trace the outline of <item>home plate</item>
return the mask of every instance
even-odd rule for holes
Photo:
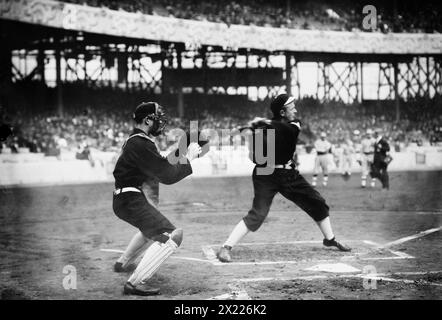
[[[207,299],[208,300],[251,300],[250,296],[248,294],[245,290],[244,288],[238,287],[238,286],[234,284],[230,284],[229,286],[230,290],[230,293],[225,294],[214,297]]]
[[[304,270],[311,271],[318,271],[336,273],[349,273],[358,272],[362,271],[358,269],[346,264],[342,263],[335,263],[333,264],[319,264],[306,269]]]

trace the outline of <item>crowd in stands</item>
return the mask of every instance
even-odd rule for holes
[[[323,131],[327,133],[330,142],[337,144],[343,141],[356,138],[353,133],[358,130],[362,136],[369,129],[381,128],[385,136],[397,150],[402,150],[407,146],[413,144],[417,146],[428,145],[434,145],[442,141],[442,118],[441,99],[430,100],[422,99],[416,99],[401,103],[401,120],[396,123],[394,102],[377,104],[363,105],[356,103],[352,105],[345,105],[341,103],[331,102],[325,105],[314,99],[304,99],[301,103],[301,110],[302,118],[308,119],[303,133],[307,144],[311,142],[319,132]]]
[[[367,3],[361,0],[330,0],[312,1],[300,0],[296,1],[288,0],[274,0],[270,1],[260,0],[211,0],[207,1],[199,0],[139,0],[133,1],[125,0],[121,1],[111,0],[64,0],[68,2],[131,12],[141,12],[146,14],[195,20],[230,24],[251,25],[268,27],[325,30],[350,31],[354,30],[369,31],[362,27],[362,22],[365,16],[361,10]],[[423,5],[417,2],[408,1],[394,2],[390,4],[379,0],[375,0],[368,3],[375,6],[377,10],[377,26],[376,31],[387,32],[425,32],[430,33],[442,31],[442,22],[439,16],[442,7],[440,2],[428,1]]]
[[[14,135],[7,140],[0,143],[0,149],[9,149],[14,153],[18,153],[20,148],[27,148],[29,152],[57,156],[64,151],[75,152],[78,159],[87,159],[91,149],[118,152],[133,128],[131,117],[134,107],[141,101],[158,101],[165,106],[169,117],[167,135],[158,138],[159,149],[164,150],[171,146],[174,142],[170,135],[172,128],[189,129],[190,120],[198,120],[199,129],[232,129],[242,126],[255,117],[270,117],[269,101],[250,102],[245,97],[241,99],[247,103],[232,103],[231,96],[219,95],[209,97],[201,95],[185,97],[185,105],[186,117],[180,118],[177,114],[176,101],[166,97],[141,97],[142,93],[127,93],[119,89],[88,89],[87,93],[79,95],[77,87],[65,91],[67,98],[76,92],[77,99],[65,99],[65,107],[62,117],[53,109],[48,110],[35,104],[24,107],[12,106],[0,108],[0,123],[10,123],[13,127]],[[442,99],[437,97],[430,100],[422,98],[401,103],[401,120],[396,123],[394,103],[390,102],[375,102],[369,105],[360,104],[346,105],[340,102],[321,103],[313,98],[305,98],[298,102],[299,117],[304,125],[299,143],[310,147],[321,131],[325,131],[330,141],[335,144],[346,139],[351,139],[356,129],[362,134],[368,129],[382,128],[390,142],[399,150],[411,144],[422,145],[433,145],[442,141]]]

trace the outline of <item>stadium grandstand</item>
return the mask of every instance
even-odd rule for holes
[[[430,1],[424,7],[409,1],[388,3],[373,1],[377,11],[377,30],[365,30],[362,26],[364,1],[237,1],[161,0],[115,1],[74,0],[64,2],[2,1],[2,39],[7,45],[2,48],[2,68],[1,121],[14,127],[14,137],[0,143],[2,153],[30,152],[56,156],[63,152],[75,152],[78,159],[85,158],[85,146],[103,151],[117,151],[131,130],[130,111],[141,100],[156,100],[168,107],[170,127],[185,127],[189,120],[198,120],[203,128],[232,128],[243,124],[255,116],[266,115],[269,99],[280,89],[298,95],[301,114],[307,124],[300,140],[309,149],[319,131],[327,131],[333,143],[352,137],[354,130],[364,132],[367,128],[382,127],[398,151],[410,145],[438,145],[442,140],[441,85],[441,51],[432,44],[440,40],[440,2]],[[133,36],[87,31],[93,27],[81,15],[81,11],[103,16],[115,14],[124,21],[127,12],[147,19],[160,17],[166,21],[195,21],[215,27],[240,25],[263,28],[263,33],[287,29],[315,31],[334,31],[360,33],[416,34],[417,38],[409,38],[424,51],[412,53],[413,48],[404,48],[395,53],[377,51],[369,52],[352,52],[350,40],[346,49],[334,48],[329,53],[320,48],[295,50],[282,47],[267,52],[265,43],[246,47],[215,45],[183,36],[182,41],[147,39],[145,34],[138,35],[135,27]],[[310,91],[303,89],[302,64],[317,63],[317,78]],[[378,66],[375,72],[368,70],[369,76],[378,78],[371,98],[364,97],[364,63]],[[51,17],[42,13],[45,4],[54,15],[66,15],[57,27],[43,19]],[[20,5],[35,16],[16,16]],[[179,22],[176,33],[191,27]],[[425,33],[435,34],[434,40],[428,42]],[[168,145],[164,137],[159,143],[164,150]],[[390,38],[393,51],[397,40]],[[194,29],[196,36],[202,32]]]
[[[70,0],[68,2],[131,12],[140,12],[144,14],[155,15],[185,19],[231,24],[249,25],[268,27],[325,30],[348,31],[356,30],[364,31],[361,25],[363,19],[362,8],[368,3],[359,0],[355,1],[346,0],[334,1],[302,1],[281,0],[269,1],[261,0],[257,1],[245,0],[230,1],[172,0],[166,1],[156,0],[120,1]],[[419,3],[408,1],[371,1],[370,4],[382,9],[378,17],[379,21],[377,31],[386,32],[424,32],[428,33],[441,32],[442,26],[438,14],[441,8],[440,3],[436,1],[430,2],[423,6]]]

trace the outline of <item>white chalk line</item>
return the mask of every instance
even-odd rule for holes
[[[384,248],[394,255],[395,256],[379,257],[362,257],[370,252],[362,252],[354,253],[353,255],[341,257],[341,261],[361,260],[363,261],[384,260],[392,260],[411,259],[415,259],[415,257],[405,253],[391,250],[392,249]],[[381,249],[382,245],[373,241],[369,240],[363,240],[362,242],[366,244],[370,245],[376,248],[377,249]]]
[[[438,212],[418,212],[415,214],[420,215],[442,215],[442,212],[436,211]]]
[[[373,241],[369,240],[363,240],[363,242],[369,245],[376,246],[378,246],[381,245]]]
[[[241,246],[248,246],[271,245],[277,245],[300,244],[322,244],[322,241],[316,240],[301,240],[297,241],[290,241],[268,242],[261,242],[245,243],[241,243]],[[219,263],[215,252],[214,247],[220,247],[220,244],[210,244],[202,247],[202,250],[207,259],[211,261],[216,265],[226,265],[226,263]],[[240,265],[248,264],[252,265],[257,264],[271,264],[271,260],[266,262],[241,262]],[[352,255],[342,257],[343,260],[353,258],[357,256],[366,254],[366,252],[362,253],[355,253]],[[378,246],[378,244],[373,242],[369,240],[362,240],[366,244],[374,246]],[[361,242],[361,240],[346,240],[342,240],[342,242],[349,243]],[[272,262],[276,264],[283,263],[294,263],[291,261],[282,261],[278,262]],[[398,259],[395,257],[390,257],[393,259]],[[229,264],[231,265],[237,263],[235,262]],[[332,261],[330,260],[321,260],[324,261]]]
[[[414,259],[415,257],[408,254],[404,252],[396,251],[395,251],[388,249],[389,251],[398,256],[399,260],[400,258],[405,259]]]
[[[101,249],[99,250],[103,252],[118,253],[124,253],[124,250],[114,249]]]
[[[247,243],[243,243],[239,244],[242,246],[248,246],[269,245],[275,245],[296,244],[322,244],[322,241],[316,240],[301,240],[299,241],[289,241],[269,242],[259,242]],[[221,245],[219,244],[208,244],[210,245],[205,245],[205,247],[212,247],[210,248],[217,247],[221,247]],[[342,242],[359,242],[362,240],[342,240]]]
[[[412,240],[423,237],[432,233],[442,230],[442,226],[439,227],[430,229],[429,229],[410,236],[404,237],[399,239],[385,244],[380,246],[380,248],[386,248],[398,245],[409,241]]]
[[[414,215],[419,215],[434,214],[438,215],[442,214],[442,212],[440,211],[415,211],[393,210],[372,210],[374,211],[368,210],[354,210],[350,211],[344,210],[333,210],[332,214],[333,213],[340,214],[373,214],[377,215],[382,214],[392,214],[390,213],[409,215],[407,214]],[[285,211],[280,211],[283,212]]]
[[[429,229],[410,236],[404,237],[394,241],[382,245],[370,240],[362,240],[363,243],[373,246],[378,249],[387,249],[395,256],[389,257],[369,257],[363,258],[362,256],[367,254],[366,252],[362,253],[359,252],[343,257],[339,260],[346,261],[357,259],[366,261],[383,260],[415,259],[415,257],[403,252],[390,250],[389,247],[395,246],[406,242],[412,240],[423,237],[429,234],[442,230],[442,225],[441,227]],[[203,246],[202,249],[206,259],[202,259],[187,257],[174,256],[171,258],[192,261],[210,263],[215,266],[261,265],[284,264],[298,264],[299,261],[288,260],[274,261],[244,262],[237,262],[223,263],[218,260],[215,251],[213,247],[220,245],[209,245]],[[315,244],[322,243],[321,241],[309,240],[305,240],[303,241],[271,242],[244,243],[240,244],[244,246],[269,245],[294,244]],[[102,252],[123,253],[123,250],[113,249],[100,249]],[[361,240],[347,240],[344,242],[361,242]],[[322,262],[335,261],[333,260],[318,260]]]
[[[440,271],[412,272],[381,273],[365,274],[341,275],[318,275],[308,276],[286,277],[269,277],[247,278],[235,279],[233,280],[242,283],[266,282],[267,281],[291,281],[302,280],[306,281],[321,280],[335,279],[348,278],[357,278],[375,280],[381,280],[391,282],[401,282],[411,284],[416,284],[416,282],[423,284],[442,287],[442,283],[437,283],[424,280],[396,279],[390,277],[395,276],[407,275],[409,276],[418,275],[437,274],[441,274],[442,270],[438,270]]]
[[[242,266],[257,265],[298,264],[303,261],[286,260],[274,261],[243,262],[235,262],[223,263],[218,260],[215,252],[214,247],[218,247],[221,245],[215,245],[210,245],[202,246],[202,250],[208,262],[215,266]],[[390,252],[395,256],[381,257],[371,257],[365,258],[361,256],[368,254],[370,252],[355,252],[354,254],[341,257],[340,261],[351,261],[356,259],[365,261],[384,260],[414,259],[413,256],[386,248]],[[322,244],[322,241],[312,240],[303,240],[301,241],[273,242],[241,243],[241,246],[271,245],[300,244]],[[378,243],[368,240],[346,240],[342,242],[350,243],[361,242],[377,248],[382,247]],[[336,261],[333,259],[319,259],[314,262],[327,262]]]
[[[354,210],[333,210],[331,214],[354,215],[356,214],[360,215],[364,215],[371,214],[375,215],[386,214],[391,214],[412,215],[430,215],[432,214],[437,215],[441,215],[442,211],[435,210],[423,211],[422,210],[416,211],[392,210],[360,210],[356,209]],[[293,210],[272,210],[272,214],[276,215],[281,214],[293,213],[297,214],[299,213],[303,213],[303,211],[299,209],[295,209]],[[244,213],[243,211],[239,210],[233,210],[227,212],[233,214],[238,214],[240,215]]]

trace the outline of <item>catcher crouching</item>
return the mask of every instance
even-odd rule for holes
[[[139,104],[134,113],[133,117],[135,124],[133,131],[123,146],[113,173],[115,180],[115,189],[113,197],[113,210],[117,216],[140,230],[133,237],[125,251],[114,265],[114,272],[133,272],[124,286],[124,293],[145,296],[159,294],[161,289],[148,286],[147,281],[158,270],[161,265],[180,245],[183,239],[183,231],[172,224],[143,193],[142,186],[147,184],[153,194],[153,198],[158,200],[159,183],[174,184],[192,173],[190,161],[198,157],[202,150],[200,145],[196,143],[190,143],[187,149],[186,156],[182,155],[180,161],[169,161],[169,156],[177,157],[174,150],[168,157],[163,157],[159,152],[155,142],[155,137],[161,134],[166,124],[165,114],[162,107],[156,102],[148,102]],[[145,252],[137,267],[134,262],[144,251]]]

